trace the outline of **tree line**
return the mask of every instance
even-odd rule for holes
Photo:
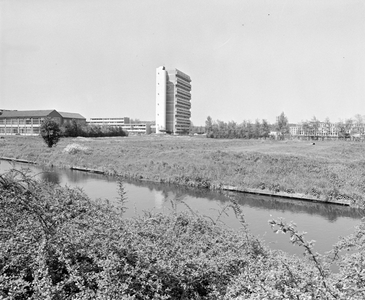
[[[269,124],[266,119],[258,120],[257,118],[254,123],[249,120],[245,120],[241,123],[237,123],[233,121],[226,122],[218,120],[214,121],[209,115],[205,123],[205,131],[208,138],[233,138],[250,139],[269,138],[272,131],[276,132],[278,136],[283,138],[285,135],[289,133],[289,128],[288,119],[283,112],[281,115],[277,117],[277,121],[276,124]]]
[[[83,124],[78,122],[74,119],[67,123],[60,126],[58,123],[51,118],[46,118],[42,123],[40,130],[40,134],[43,139],[49,148],[56,145],[61,137],[99,137],[122,136],[126,136],[129,134],[121,128],[123,127],[100,126],[96,125]]]
[[[208,138],[232,138],[255,139],[273,137],[279,139],[283,139],[290,136],[290,131],[289,122],[287,117],[283,112],[278,116],[276,118],[276,122],[273,124],[269,124],[264,118],[261,122],[258,118],[254,123],[248,120],[245,120],[241,123],[237,123],[233,121],[227,122],[217,120],[213,120],[209,115],[205,123],[205,132]],[[303,136],[312,138],[315,137],[334,135],[339,138],[349,138],[355,136],[360,136],[365,135],[365,117],[358,114],[353,118],[346,119],[338,122],[332,122],[327,117],[323,123],[314,116],[312,119],[303,121],[297,125],[291,125],[299,127],[299,131],[298,136]]]
[[[61,136],[68,137],[75,137],[79,136],[84,137],[96,137],[117,136],[126,136],[129,134],[121,128],[123,127],[117,126],[103,126],[84,123],[86,124],[80,123],[73,119],[60,127],[60,132]]]

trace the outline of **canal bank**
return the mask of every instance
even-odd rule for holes
[[[165,182],[180,185],[222,190],[226,189],[241,192],[309,200],[362,207],[365,202],[364,185],[362,180],[365,157],[365,145],[357,143],[331,142],[322,142],[314,147],[298,141],[292,141],[218,140],[203,138],[160,136],[151,136],[120,138],[62,138],[55,147],[49,148],[36,137],[15,137],[8,137],[0,142],[0,157],[16,158],[33,162],[38,164],[63,168],[75,167],[109,175],[117,174],[122,177],[155,182]],[[76,151],[69,151],[70,147]]]
[[[209,186],[209,188],[214,189],[242,193],[261,195],[273,197],[286,198],[296,200],[316,202],[336,205],[351,206],[351,200],[341,199],[329,199],[325,197],[315,197],[313,196],[295,193],[287,193],[278,191],[278,192],[259,189],[247,188],[241,188],[233,186],[227,185],[221,185],[217,186]],[[115,173],[106,172],[102,170],[82,167],[76,166],[70,166],[69,169],[83,172],[92,173],[111,176],[116,176],[129,177]],[[37,165],[37,163],[33,161],[28,161],[23,159],[19,159],[6,157],[0,157],[0,160],[3,160],[13,162],[25,163],[33,165]],[[148,181],[150,182],[161,183],[161,181],[159,181],[141,178],[135,177],[131,177],[135,180]],[[186,185],[191,186],[191,183]],[[200,188],[199,184],[197,187]],[[182,184],[178,183],[180,185]]]
[[[267,220],[280,218],[297,223],[298,229],[308,232],[307,238],[316,240],[316,251],[323,253],[331,249],[332,245],[337,242],[339,236],[345,236],[353,232],[353,228],[360,222],[362,215],[360,210],[348,206],[336,205],[330,205],[319,202],[299,200],[293,200],[289,198],[275,197],[231,191],[204,189],[172,184],[133,179],[123,178],[123,185],[127,201],[123,204],[126,208],[124,216],[130,218],[146,213],[175,213],[185,211],[192,214],[200,215],[224,226],[235,229],[240,229],[242,225],[236,216],[232,206],[232,200],[240,206],[246,222],[254,235],[262,238],[274,249],[282,250],[289,253],[301,255],[301,249],[294,247],[290,244],[287,236],[275,234],[270,228]],[[118,177],[63,168],[39,166],[32,164],[9,164],[2,161],[0,165],[0,173],[13,168],[19,169],[24,167],[38,179],[52,182],[62,186],[81,189],[93,200],[107,201],[114,206],[120,206]]]

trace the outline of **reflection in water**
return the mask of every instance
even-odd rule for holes
[[[335,222],[339,217],[347,217],[356,219],[360,219],[364,216],[364,212],[357,209],[339,205],[324,204],[324,203],[308,201],[292,200],[284,198],[262,196],[258,195],[239,194],[235,193],[236,194],[230,196],[237,200],[242,205],[248,205],[248,206],[266,210],[274,210],[280,212],[284,212],[303,213],[311,215],[317,215],[322,217],[326,219],[331,222]]]
[[[94,173],[90,173],[73,170],[67,170],[69,169],[65,170],[62,170],[62,174],[63,173],[67,176],[67,180],[70,182],[75,183],[82,183],[86,182],[90,180],[90,178],[98,178],[102,177],[104,179],[102,180],[111,181],[117,181],[108,176],[99,175]],[[60,172],[60,170],[57,171]]]
[[[152,193],[153,191],[155,202],[154,201],[155,205],[155,206],[157,209],[161,209],[163,205],[165,198],[165,197],[161,191],[159,191],[153,190]]]
[[[171,201],[181,202],[190,198],[202,198],[213,201],[218,201],[222,207],[227,204],[231,199],[235,199],[240,205],[255,208],[260,210],[282,212],[304,213],[304,214],[321,216],[331,222],[335,222],[340,217],[346,217],[356,219],[360,219],[364,216],[364,212],[353,208],[337,205],[325,204],[318,202],[305,201],[259,195],[231,192],[213,191],[205,189],[198,189],[190,187],[180,186],[144,181],[126,179],[123,181],[136,187],[147,188],[152,193],[155,200],[155,207],[160,209],[164,203]],[[82,188],[84,183],[88,182],[92,179],[96,180],[98,186],[97,189],[105,191],[111,187],[105,184],[116,183],[116,178],[102,175],[72,170],[46,167],[41,168],[22,164],[5,164],[3,161],[0,165],[0,172],[11,169],[14,166],[20,169],[29,170],[38,175],[39,179],[59,184],[68,185],[72,183]]]
[[[124,180],[127,200],[125,217],[131,217],[144,211],[166,212],[190,209],[215,220],[224,206],[228,205],[231,198],[235,199],[242,207],[245,218],[252,233],[260,236],[274,248],[284,250],[291,253],[301,254],[301,250],[291,245],[288,237],[274,234],[266,222],[271,218],[283,217],[288,221],[294,220],[298,225],[298,230],[308,231],[308,239],[317,240],[316,251],[322,252],[330,250],[331,246],[335,243],[340,235],[344,236],[353,232],[353,227],[358,224],[360,219],[364,215],[358,210],[343,206],[256,195],[230,192],[219,192],[210,190],[156,183],[144,181]],[[41,168],[25,165],[31,169],[33,173],[39,173],[38,178],[59,184],[82,188],[91,199],[109,199],[111,204],[118,204],[118,187],[116,178],[100,175],[68,170],[59,170],[52,168]],[[241,225],[234,216],[233,212],[229,211],[228,216],[222,216],[222,222],[228,226],[237,228]],[[12,165],[0,163],[0,175],[5,169],[10,169]],[[23,165],[18,164],[17,168]]]
[[[61,182],[59,173],[52,171],[46,171],[46,170],[40,173],[40,179],[46,181],[51,182],[56,184],[60,184]]]
[[[220,191],[214,191],[203,189],[198,189],[189,187],[143,181],[126,180],[124,181],[140,187],[148,187],[150,191],[161,191],[166,199],[184,200],[188,196],[196,198],[201,198],[218,201],[224,206],[232,199],[237,200],[240,205],[265,210],[281,212],[305,213],[311,215],[318,215],[326,219],[331,222],[335,222],[340,217],[347,217],[356,219],[360,219],[365,216],[363,212],[357,209],[346,206],[327,204],[317,202],[298,200],[291,200],[286,198],[272,197],[268,196],[233,192]]]

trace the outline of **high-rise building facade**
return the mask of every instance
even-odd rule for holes
[[[191,105],[191,80],[188,75],[176,69],[171,70],[167,70],[162,66],[156,69],[156,133],[184,134],[189,133],[191,112],[190,113]]]

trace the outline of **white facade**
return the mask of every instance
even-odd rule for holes
[[[191,80],[189,76],[182,72],[176,69],[170,70],[166,70],[164,66],[157,68],[156,73],[156,133],[165,133],[182,134],[189,133],[191,112],[190,113],[191,105]]]
[[[84,117],[77,113],[59,112],[55,110],[32,110],[28,111],[8,110],[0,110],[0,135],[39,135],[40,131],[41,125],[46,118],[51,118],[55,121],[60,125],[65,125],[70,122],[74,120],[80,124],[84,124],[86,120]]]
[[[166,94],[167,76],[167,72],[166,72],[164,67],[160,67],[156,69],[156,131],[157,133],[162,132],[166,132]]]
[[[119,118],[90,118],[90,119],[87,123],[90,125],[100,126],[117,127],[121,127],[123,130],[129,132],[127,133],[150,134],[151,132],[151,127],[149,123],[131,123],[129,117],[121,117]]]
[[[150,124],[144,123],[138,123],[134,124],[127,124],[123,126],[122,127],[123,130],[128,132],[130,134],[150,134],[151,132],[151,128]]]
[[[91,125],[95,125],[102,126],[106,125],[107,126],[122,126],[130,123],[130,118],[126,117],[122,117],[120,118],[89,118],[91,119],[87,122]]]
[[[308,122],[306,126],[303,124],[296,125],[294,126],[290,126],[290,135],[298,137],[309,137],[338,138],[340,134],[340,127],[337,126],[339,125],[334,123],[318,122],[316,127],[312,122]],[[353,136],[357,135],[362,136],[365,134],[365,126],[361,124],[354,124],[345,129],[347,135]]]
[[[44,120],[44,118],[14,118],[12,119],[0,119],[0,135],[39,135],[40,133],[40,129],[41,125]]]

